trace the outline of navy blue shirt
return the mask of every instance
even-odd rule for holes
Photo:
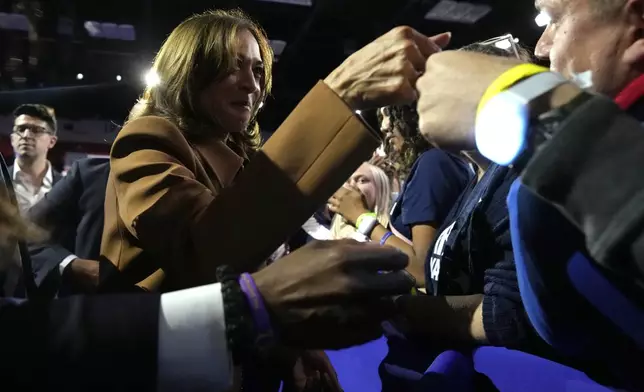
[[[425,265],[427,294],[440,296],[483,294],[483,322],[487,337],[491,345],[516,348],[546,357],[553,357],[552,352],[533,330],[522,306],[512,248],[506,199],[511,185],[517,177],[516,172],[506,167],[491,165],[479,182],[474,177],[457,200],[439,228],[437,237],[429,251]],[[409,372],[422,374],[436,357],[442,346],[434,347],[431,341],[413,338],[409,340],[388,336],[389,352],[379,370],[384,391],[408,391],[414,384],[413,379],[408,376]]]
[[[427,293],[437,295],[458,295],[483,294],[483,321],[488,340],[494,345],[528,348],[534,341],[535,334],[526,317],[522,304],[518,285],[509,227],[509,219],[506,201],[510,186],[517,177],[515,170],[492,164],[478,183],[473,181],[457,202],[439,230],[438,235],[427,257],[426,265]]]
[[[408,239],[412,241],[411,228],[418,224],[428,224],[436,227],[440,226],[459,196],[467,186],[473,176],[473,171],[465,161],[453,155],[438,149],[430,149],[419,156],[411,169],[403,190],[392,210],[390,221],[393,228]]]

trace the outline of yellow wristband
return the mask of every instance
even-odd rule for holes
[[[356,228],[359,227],[365,217],[369,217],[370,216],[374,218],[377,218],[377,215],[374,213],[363,213],[357,218],[355,226]]]
[[[485,105],[492,97],[511,87],[518,82],[531,76],[541,73],[550,71],[547,68],[532,64],[521,64],[506,71],[490,84],[480,101],[477,110],[477,117]]]

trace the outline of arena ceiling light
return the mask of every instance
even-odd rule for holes
[[[544,27],[551,23],[551,18],[546,12],[542,11],[535,17],[535,23],[540,27]]]
[[[109,23],[93,21],[86,21],[83,25],[88,35],[93,38],[101,38],[117,40],[130,41],[136,40],[136,30],[134,26],[125,24],[123,25],[118,25],[114,23]]]
[[[6,13],[0,12],[0,29],[5,30],[25,31],[29,31],[30,25],[29,21],[26,16],[21,14],[15,13]]]
[[[313,0],[259,0],[257,1],[279,3],[296,5],[303,6],[309,6],[309,7],[313,5]]]
[[[425,15],[425,19],[437,21],[462,23],[467,24],[474,24],[491,12],[492,8],[491,6],[484,4],[475,4],[463,1],[441,0]]]
[[[151,88],[156,86],[160,84],[161,80],[157,73],[154,69],[150,69],[149,71],[145,73],[144,78],[145,83],[147,87]]]

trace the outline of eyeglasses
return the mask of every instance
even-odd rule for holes
[[[514,38],[512,34],[506,34],[501,36],[496,37],[480,42],[481,45],[485,45],[494,46],[500,49],[506,50],[510,50],[514,54],[517,59],[521,59],[519,53],[516,43],[519,39]]]
[[[15,125],[13,129],[13,133],[22,137],[24,137],[27,131],[29,129],[36,138],[45,134],[52,134],[54,133],[44,127],[32,124],[23,124],[19,125]]]

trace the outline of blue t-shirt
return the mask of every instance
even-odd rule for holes
[[[430,149],[419,156],[412,167],[402,192],[392,210],[390,221],[393,228],[408,239],[412,241],[411,229],[415,224],[430,224],[437,227],[441,225],[459,196],[467,186],[474,174],[470,166],[462,159],[439,149]]]

